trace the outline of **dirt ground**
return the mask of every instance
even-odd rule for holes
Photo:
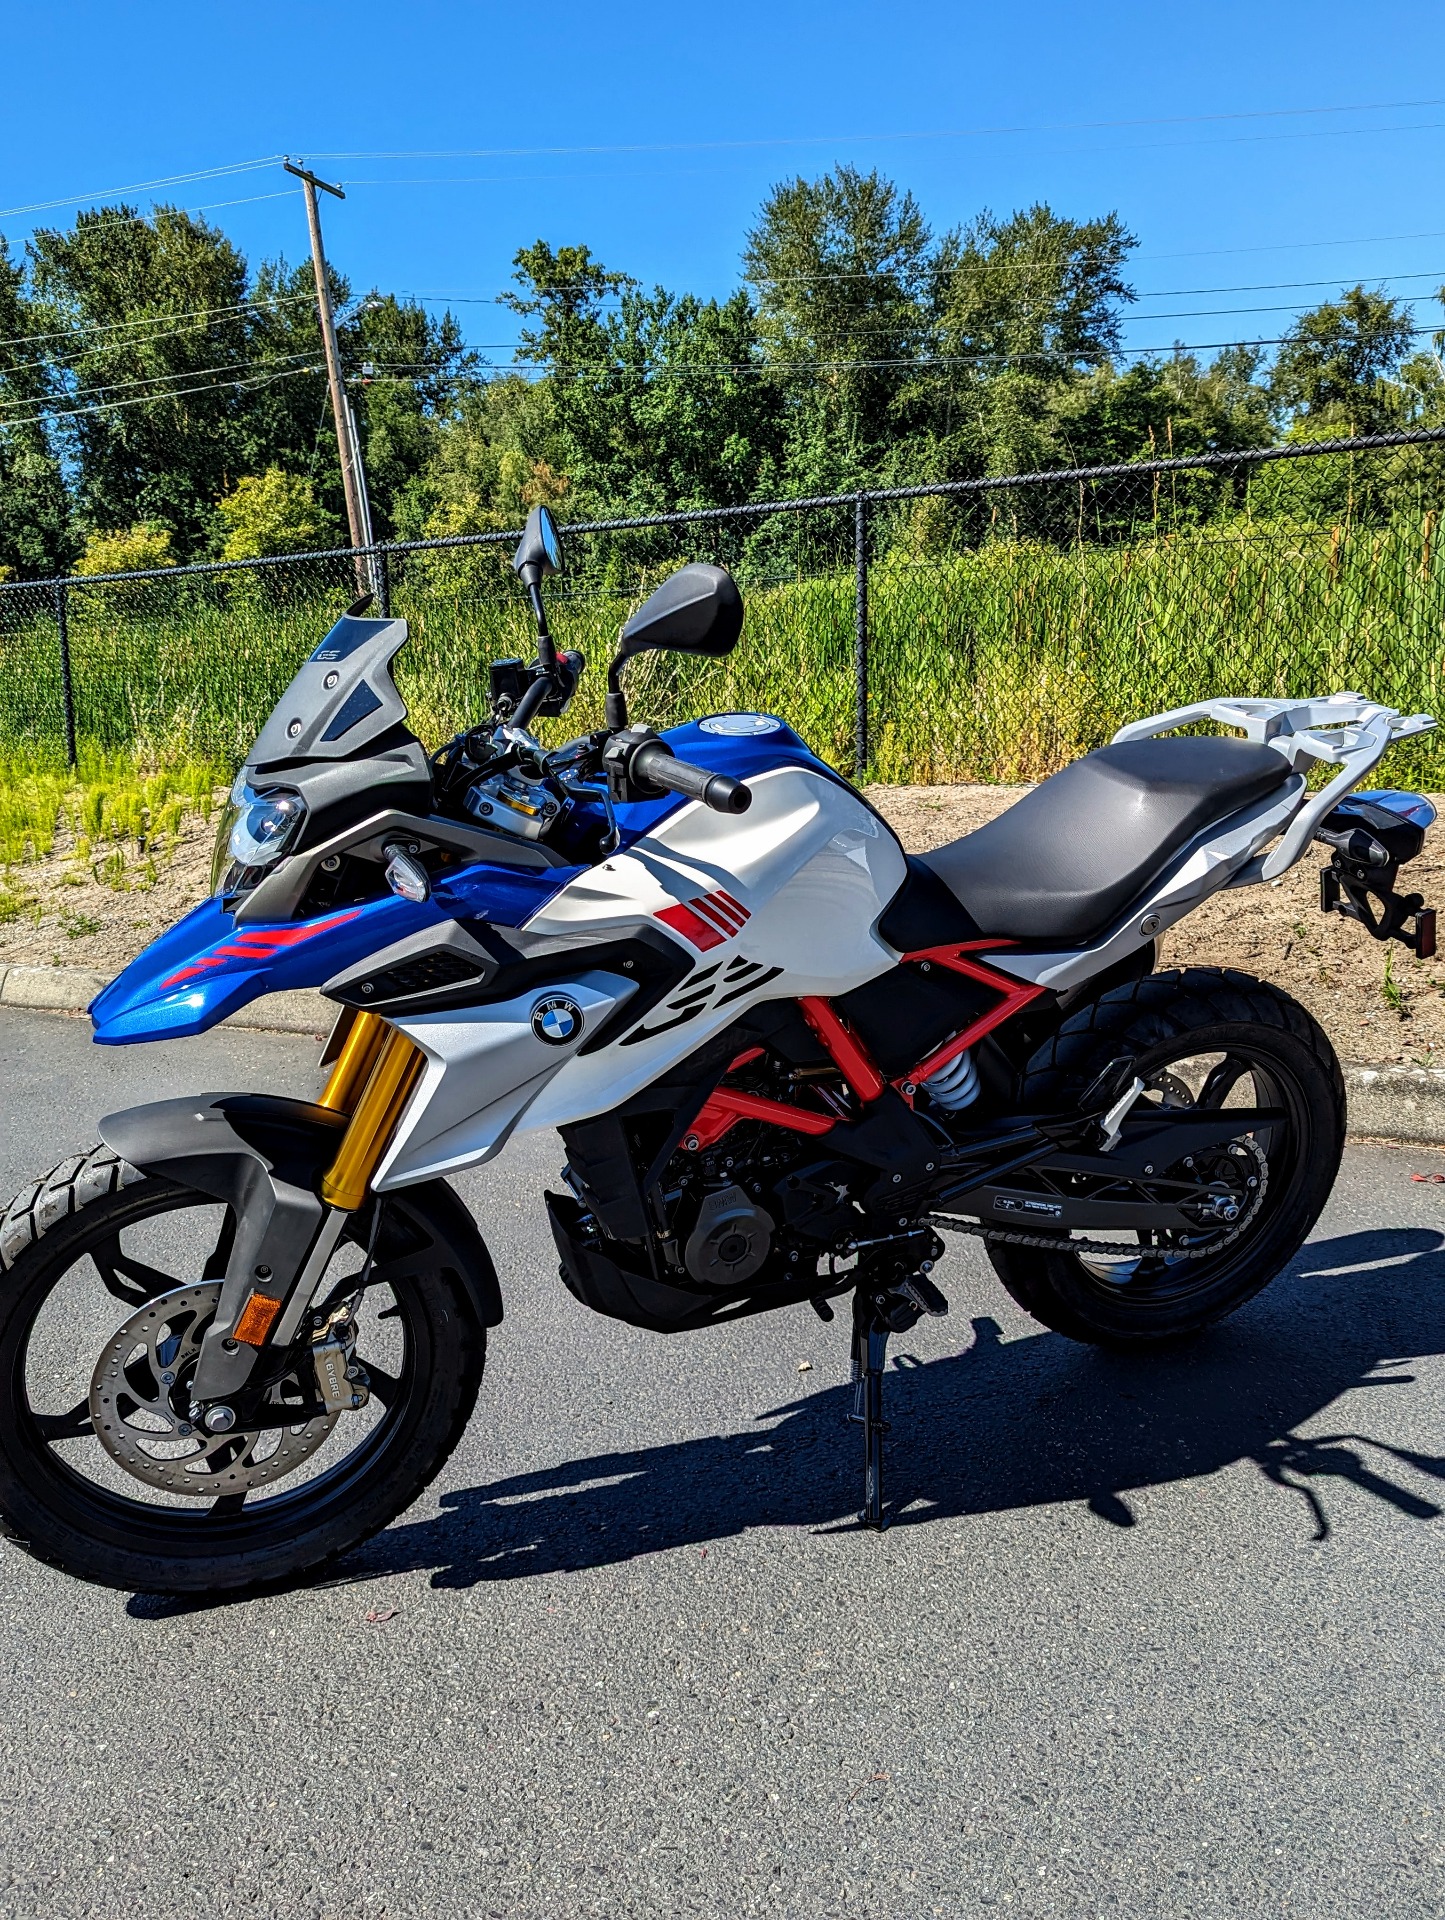
[[[1164,965],[1227,965],[1275,982],[1305,1004],[1330,1034],[1341,1057],[1351,1061],[1445,1063],[1445,961],[1418,962],[1402,946],[1377,944],[1352,922],[1318,913],[1318,859],[1307,857],[1276,887],[1254,887],[1208,901],[1165,937]],[[0,926],[0,964],[60,964],[116,971],[206,895],[214,824],[196,820],[151,866],[133,865],[128,888],[117,891],[61,847],[44,861],[12,869],[5,878],[7,895],[27,904]],[[869,793],[911,851],[922,851],[964,834],[998,815],[1027,788],[963,787],[875,787]],[[1445,838],[1439,838],[1405,871],[1409,888],[1445,907]]]

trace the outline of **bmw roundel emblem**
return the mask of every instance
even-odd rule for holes
[[[581,1034],[584,1023],[583,1012],[576,1002],[568,996],[550,996],[539,1002],[532,1012],[531,1024],[534,1034],[545,1043],[558,1046],[569,1044]]]

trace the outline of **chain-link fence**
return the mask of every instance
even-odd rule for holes
[[[559,733],[599,723],[603,665],[629,608],[679,563],[720,560],[735,571],[749,607],[742,643],[724,662],[648,656],[628,669],[635,713],[656,726],[722,707],[778,711],[836,766],[892,782],[1035,779],[1105,739],[1126,719],[1212,695],[1303,695],[1351,688],[1408,710],[1440,711],[1445,584],[1437,527],[1445,501],[1445,430],[591,523],[565,529],[567,569],[548,588],[558,644],[580,647],[595,667]],[[80,748],[186,750],[237,763],[286,683],[368,570],[383,608],[408,619],[412,635],[397,670],[417,731],[432,745],[482,714],[488,660],[533,651],[531,623],[508,563],[515,531],[217,565],[0,585],[0,749],[73,762]],[[1411,748],[1410,776],[1430,779],[1438,748]]]

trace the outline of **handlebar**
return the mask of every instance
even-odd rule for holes
[[[633,777],[655,786],[699,801],[718,812],[736,815],[746,812],[752,803],[752,791],[739,781],[678,759],[664,743],[652,740],[637,748],[632,756],[630,770]]]

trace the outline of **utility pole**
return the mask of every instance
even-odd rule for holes
[[[318,307],[351,542],[354,549],[371,547],[372,535],[358,439],[341,374],[327,269],[323,249],[317,194],[318,188],[344,200],[344,190],[287,159],[283,162],[286,171],[303,181]],[[363,593],[372,587],[371,555],[356,554],[357,589]]]

